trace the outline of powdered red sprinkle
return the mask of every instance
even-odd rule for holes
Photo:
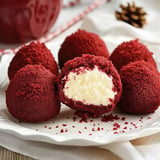
[[[59,131],[62,133],[65,131],[62,129]]]
[[[93,134],[88,134],[90,136]]]
[[[57,128],[59,128],[58,124],[56,127]]]
[[[67,126],[67,124],[62,124],[62,126]]]
[[[121,118],[117,116],[119,115],[113,115],[112,113],[108,115],[104,115],[101,119],[102,122],[106,122],[111,121],[112,123],[112,121],[120,119]]]
[[[151,119],[151,117],[147,117],[147,119]]]
[[[77,132],[81,134],[82,132],[81,131]]]
[[[122,128],[125,129],[127,129],[127,127]]]
[[[97,130],[100,131],[100,127],[98,127]]]
[[[84,127],[84,129],[87,129],[87,127]]]
[[[72,128],[75,128],[75,126],[72,126]]]
[[[125,122],[125,124],[128,124],[128,122]]]
[[[50,126],[48,129],[52,129]]]

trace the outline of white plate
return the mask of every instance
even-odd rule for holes
[[[103,122],[102,123],[101,118],[88,118],[87,122],[81,121],[81,118],[75,115],[74,116],[74,111],[64,105],[62,107],[60,114],[56,118],[46,122],[38,124],[32,124],[19,122],[10,115],[6,107],[5,100],[5,92],[0,89],[0,131],[14,135],[19,137],[23,139],[30,140],[45,142],[62,145],[85,146],[93,146],[106,144],[114,142],[133,139],[138,138],[160,132],[160,108],[151,114],[143,115],[131,115],[125,114],[116,109],[112,112],[113,116],[118,116],[116,117],[120,118],[113,121]],[[154,52],[154,56],[156,60],[159,68],[160,60],[159,55],[160,47],[147,46],[151,49],[150,50]],[[108,43],[109,50],[112,51],[116,44]],[[54,42],[47,45],[54,47]]]
[[[122,113],[117,109],[112,112],[113,116],[120,119],[115,118],[113,121],[103,122],[102,123],[101,118],[88,118],[87,122],[81,121],[81,118],[75,115],[73,110],[63,105],[60,114],[56,118],[46,122],[38,124],[32,124],[20,122],[13,118],[9,113],[6,107],[5,102],[5,93],[1,91],[0,98],[1,105],[0,106],[0,130],[3,132],[9,133],[24,139],[45,142],[62,145],[87,146],[93,146],[106,144],[114,142],[133,139],[149,135],[156,133],[160,131],[160,107],[155,113],[144,115],[130,115]]]

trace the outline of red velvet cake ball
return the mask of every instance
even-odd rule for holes
[[[48,48],[46,47],[44,43],[37,43],[33,42],[28,45],[23,46],[17,53],[12,60],[9,67],[8,72],[9,79],[12,79],[15,74],[18,70],[26,65],[30,64],[33,65],[39,65],[39,64],[44,66],[45,68],[49,69],[52,73],[57,75],[58,73],[58,66],[52,54]]]
[[[109,56],[109,53],[107,48],[103,40],[97,35],[93,33],[88,32],[84,30],[78,30],[78,31],[67,37],[62,44],[58,54],[58,60],[60,68],[62,68],[65,62],[66,62],[69,60],[73,59],[73,58],[82,56],[82,54],[89,54],[93,55],[102,56],[106,57],[108,60]]]
[[[60,104],[58,95],[57,86],[57,77],[44,67],[40,65],[26,65],[26,66],[20,69],[15,75],[10,82],[6,92],[6,101],[7,107],[10,113],[16,118],[21,121],[34,123],[38,122],[42,122],[50,119],[55,117],[59,112],[60,108]]]
[[[112,111],[115,107],[119,100],[121,95],[122,89],[121,81],[119,75],[117,71],[113,65],[112,62],[105,58],[100,56],[97,56],[85,54],[81,57],[78,57],[65,63],[64,67],[63,67],[60,75],[59,76],[59,91],[60,101],[65,104],[71,108],[75,109],[76,111],[89,113],[96,116]]]
[[[129,113],[138,114],[142,114],[151,113],[155,111],[158,107],[160,104],[160,75],[158,71],[150,64],[142,60],[140,61],[132,62],[129,64],[123,67],[122,68],[119,73],[122,81],[123,91],[121,98],[118,105],[122,111]]]
[[[150,52],[146,46],[138,41],[138,39],[134,40],[133,40],[126,42],[124,42],[117,47],[113,52],[110,57],[110,59],[114,65],[117,69],[118,71],[124,66],[131,62],[142,60],[143,60],[152,64],[155,68],[157,67],[155,61],[152,56],[153,54],[154,53]]]

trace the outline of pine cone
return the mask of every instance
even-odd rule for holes
[[[135,2],[134,3],[133,1],[132,6],[129,2],[127,6],[125,6],[122,4],[120,4],[120,8],[123,10],[120,12],[116,11],[115,14],[116,18],[119,20],[125,21],[126,22],[134,26],[134,27],[141,28],[146,24],[146,20],[145,15],[147,14],[143,9],[142,7],[136,7]]]

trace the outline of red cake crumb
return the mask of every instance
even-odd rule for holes
[[[42,65],[46,68],[48,69],[54,74],[58,75],[58,66],[50,50],[46,47],[44,43],[37,43],[33,42],[28,45],[23,46],[16,54],[12,60],[9,67],[8,72],[9,79],[12,79],[14,75],[15,75],[18,70],[29,64],[32,65]]]
[[[87,112],[80,111],[76,111],[74,114],[82,118],[79,120],[80,123],[85,122],[89,122],[87,121],[89,117],[96,118],[97,116]],[[90,120],[90,122],[93,122],[93,120]]]
[[[150,64],[142,60],[141,61],[137,61],[129,64],[125,66],[123,66],[119,73],[122,81],[123,87],[123,92],[120,100],[118,105],[122,111],[129,113],[138,114],[142,114],[151,113],[155,111],[158,107],[160,104],[160,75],[158,71],[154,69],[154,67]]]
[[[108,60],[109,56],[109,53],[107,48],[103,40],[97,35],[93,33],[92,33],[82,30],[79,29],[78,31],[67,37],[66,38],[62,44],[58,54],[58,60],[60,68],[62,68],[65,62],[72,59],[76,57],[81,57],[83,53],[84,54],[89,54],[93,55],[102,56],[106,57]]]
[[[113,125],[114,126],[113,130],[116,130],[120,128],[120,125],[119,124],[115,122]]]
[[[127,127],[122,128],[125,129],[127,129]]]
[[[65,104],[69,107],[79,112],[86,112],[85,115],[87,119],[88,117],[88,113],[93,115],[95,117],[99,116],[102,114],[112,111],[115,107],[119,100],[121,95],[122,89],[121,81],[119,75],[117,71],[112,64],[113,63],[104,57],[89,55],[86,54],[81,57],[74,58],[74,59],[67,62],[63,68],[62,67],[61,73],[59,76],[59,94],[61,102]],[[91,79],[91,77],[85,79],[85,77],[79,85],[75,85],[73,84],[77,82],[78,77],[83,77],[87,76],[90,72],[95,77]],[[85,92],[80,93],[80,89],[82,90],[83,87],[89,94],[88,94],[93,100],[88,102],[88,96],[84,96]],[[101,78],[96,80],[94,79],[96,78],[98,73],[101,74]],[[70,94],[75,93],[71,96],[66,93],[71,87],[71,91]],[[78,96],[83,97],[83,100],[74,98],[73,96],[78,97]],[[105,76],[104,82],[100,81],[102,79],[102,75]],[[113,101],[110,101],[110,98],[111,94],[113,95]],[[104,101],[102,105],[102,101],[101,97],[102,97]],[[96,70],[96,74],[95,75],[94,70]],[[74,87],[72,89],[72,84],[72,82]],[[105,84],[105,88],[103,84],[103,82]],[[89,86],[93,86],[91,87],[88,89]],[[92,97],[96,97],[97,98],[92,98]],[[95,87],[99,86],[99,88]],[[96,82],[96,85],[92,85],[95,84]],[[108,92],[111,93],[110,95]],[[73,79],[73,81],[70,80]],[[108,79],[105,78],[107,77]],[[107,87],[106,85],[107,82]],[[107,94],[106,93],[107,90]]]
[[[48,70],[42,66],[40,65],[26,65],[26,66],[20,69],[15,75],[10,82],[6,92],[6,101],[7,107],[9,111],[13,116],[21,121],[30,122],[32,123],[45,121],[55,117],[59,112],[60,108],[60,104],[58,95],[57,84],[57,77],[54,75]]]
[[[126,117],[122,117],[121,120],[124,121],[125,121]]]
[[[115,120],[119,120],[121,118],[117,115],[113,115],[112,113],[108,115],[104,115],[101,119],[102,122],[106,122],[111,121],[111,122]]]
[[[131,123],[135,129],[136,127],[137,129],[137,125],[135,123],[131,122]]]
[[[90,114],[86,112],[76,111],[74,114],[80,117],[81,117],[86,120],[90,117]]]
[[[76,121],[76,117],[73,117],[73,121],[75,122]]]
[[[142,60],[143,60],[150,63],[151,64],[156,68],[157,68],[156,63],[152,56],[153,54],[154,53],[150,52],[146,46],[138,41],[138,39],[134,40],[133,40],[126,42],[124,42],[117,47],[113,52],[110,57],[110,61],[111,60],[118,71],[124,66],[130,63],[131,62]]]

